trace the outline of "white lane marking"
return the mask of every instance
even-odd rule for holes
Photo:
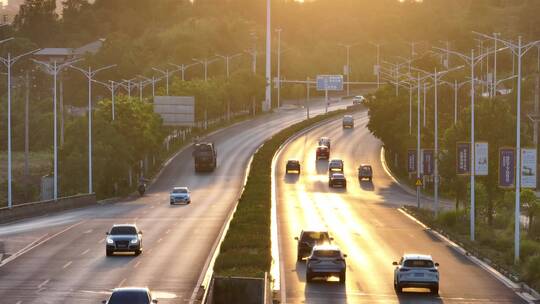
[[[63,269],[65,269],[70,266],[73,262],[74,261],[70,261],[66,263],[62,268]]]
[[[137,268],[141,263],[141,261],[138,261],[134,266],[134,268]]]
[[[123,279],[122,280],[118,286],[121,287],[122,287],[122,285],[128,280],[125,278]]]
[[[82,256],[86,254],[91,250],[89,249],[87,249],[81,253],[81,257]]]
[[[50,279],[48,279],[44,281],[36,287],[38,288],[36,289],[40,289],[43,288],[46,284],[50,282]]]
[[[166,234],[169,234],[171,230],[170,229],[166,229],[168,230],[164,233]]]
[[[97,242],[99,243],[97,244],[102,243],[105,241],[105,238],[103,238]]]
[[[35,242],[14,254],[0,263],[0,267],[4,266],[5,265],[19,257],[24,254],[56,237],[79,225],[83,224],[86,220],[74,224],[54,234],[49,237],[39,241]]]
[[[163,239],[161,237],[160,240],[159,238],[157,242],[160,243]]]
[[[93,229],[90,229],[84,232],[82,233],[86,234],[89,234],[93,232]]]

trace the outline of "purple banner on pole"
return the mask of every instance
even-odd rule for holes
[[[429,176],[434,174],[434,169],[433,171],[434,165],[434,150],[430,150],[426,149],[424,150],[423,151],[423,175],[427,175]]]
[[[512,148],[499,148],[499,186],[503,188],[513,188],[515,185],[515,150]]]
[[[408,173],[415,173],[417,170],[417,162],[416,164],[417,159],[416,150],[408,150],[407,159],[407,163]]]
[[[458,175],[470,175],[471,173],[471,150],[470,143],[469,143],[460,142],[456,144],[457,151],[456,154],[456,171]]]

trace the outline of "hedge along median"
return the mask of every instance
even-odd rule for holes
[[[260,147],[254,155],[245,187],[239,200],[225,237],[220,247],[220,251],[214,266],[214,275],[221,276],[251,277],[264,278],[264,273],[270,271],[272,258],[271,253],[271,182],[272,158],[282,144],[290,137],[308,127],[328,119],[345,113],[349,110],[338,110],[323,115],[317,116],[293,125],[281,131],[270,138]]]

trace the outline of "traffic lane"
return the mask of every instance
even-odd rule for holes
[[[98,214],[102,214],[102,208],[117,209],[117,213],[121,214],[129,211],[130,205],[118,206],[121,204],[106,204],[103,206],[95,206],[66,211],[50,215],[42,216],[23,220],[12,223],[0,225],[0,260],[15,254],[26,247],[39,242],[48,236],[52,235],[83,219],[93,218]],[[264,124],[277,119],[291,119],[292,116],[297,122],[304,117],[306,109],[295,109],[258,117],[253,120],[242,122],[216,132],[211,136],[212,140],[217,140],[222,137],[227,137],[227,134],[240,135],[245,129],[249,129],[260,124]],[[171,177],[182,173],[182,168],[186,163],[191,165],[192,159],[184,159],[180,161],[174,158],[164,172],[170,167],[175,167],[175,170],[169,170],[170,175],[167,179]],[[311,115],[317,115],[323,113],[325,109],[324,101],[319,97],[312,102]],[[341,108],[351,103],[347,101],[331,104],[329,109],[333,110]],[[137,200],[137,197],[129,197],[121,200],[121,202],[129,202]],[[168,184],[162,184],[160,191],[169,191]],[[226,131],[224,135],[219,134]]]
[[[381,168],[379,148],[371,148],[378,142],[362,128],[366,121],[356,114],[357,127],[353,130],[343,131],[339,120],[316,129],[288,144],[278,159],[276,170],[280,245],[283,268],[282,282],[286,289],[286,303],[375,303],[379,302],[402,303],[522,303],[521,299],[493,277],[398,211],[395,206],[400,205],[405,195],[392,185],[392,180],[381,171],[375,169],[374,186],[366,190],[357,180],[355,166],[367,158],[375,168]],[[298,235],[303,227],[320,226],[327,227],[342,250],[348,254],[347,280],[344,286],[336,282],[305,284],[305,262],[296,263],[296,243],[293,238]],[[433,296],[418,288],[417,293],[406,293],[397,297],[393,289],[393,270],[392,261],[398,260],[404,252],[424,252],[432,254],[441,265],[440,297]],[[349,182],[346,190],[328,188],[324,161],[315,162],[314,155],[317,138],[328,135],[332,140],[331,158],[342,158],[345,162],[345,171]],[[303,159],[301,177],[290,177],[284,173],[286,159]]]
[[[282,128],[284,124],[302,119],[300,114],[298,118],[279,119],[273,124],[268,123],[258,127],[248,128],[240,138],[241,142],[230,140],[230,146],[236,148],[230,152],[235,158],[218,167],[218,171],[222,169],[229,174],[196,176],[188,178],[195,186],[192,206],[203,206],[200,211],[190,211],[186,213],[192,218],[182,221],[182,227],[170,235],[176,236],[189,235],[192,239],[186,236],[168,242],[159,237],[162,233],[169,234],[171,225],[161,219],[174,212],[168,204],[168,191],[171,187],[166,187],[167,193],[150,189],[147,195],[130,203],[118,204],[129,207],[133,205],[143,206],[142,210],[132,212],[127,208],[114,214],[108,214],[107,210],[99,215],[101,220],[91,220],[83,223],[75,229],[63,235],[59,244],[55,244],[56,239],[42,246],[46,247],[28,253],[17,260],[5,266],[1,271],[7,275],[21,271],[22,275],[1,286],[2,294],[31,303],[55,302],[62,301],[83,303],[97,300],[111,287],[142,282],[151,287],[171,286],[170,291],[160,292],[168,297],[187,297],[194,285],[211,246],[216,238],[230,207],[227,202],[234,202],[240,188],[229,185],[223,185],[211,180],[226,181],[242,180],[245,168],[240,161],[243,157],[246,163],[251,153],[268,136],[267,132],[274,132]],[[84,236],[86,232],[110,227],[112,223],[120,221],[137,221],[145,231],[144,244],[148,248],[148,238],[167,245],[160,246],[159,255],[154,258],[144,258],[151,255],[150,249],[135,259],[133,267],[141,267],[141,271],[130,269],[132,257],[110,261],[100,254],[104,249],[104,237],[96,241]],[[174,173],[172,177],[161,176],[156,183],[158,190],[162,183],[178,184],[178,178]],[[181,153],[171,163],[191,164],[191,154]],[[25,292],[21,295],[17,291],[25,291],[36,287],[40,295]],[[35,260],[31,269],[24,269],[25,260]],[[74,262],[74,256],[85,254],[81,263]],[[210,185],[219,191],[212,193],[202,185]],[[188,206],[176,210],[196,210],[200,208]],[[182,255],[177,254],[179,249],[189,244]],[[199,189],[205,199],[197,199]],[[144,225],[147,220],[153,220],[153,224]],[[212,204],[211,212],[204,207]],[[150,267],[144,267],[145,261],[149,261]],[[70,268],[70,273],[58,271]],[[161,207],[152,203],[157,201],[161,203]],[[141,279],[130,282],[130,278]],[[228,143],[222,146],[226,151]],[[90,249],[96,255],[88,254]],[[239,170],[235,177],[235,170]],[[184,172],[186,167],[179,171]]]

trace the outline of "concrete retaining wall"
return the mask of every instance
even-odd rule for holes
[[[0,224],[11,222],[27,218],[44,215],[57,212],[93,205],[97,203],[95,194],[84,194],[61,198],[57,200],[51,200],[28,203],[16,205],[10,209],[6,207],[4,208],[0,208]]]

